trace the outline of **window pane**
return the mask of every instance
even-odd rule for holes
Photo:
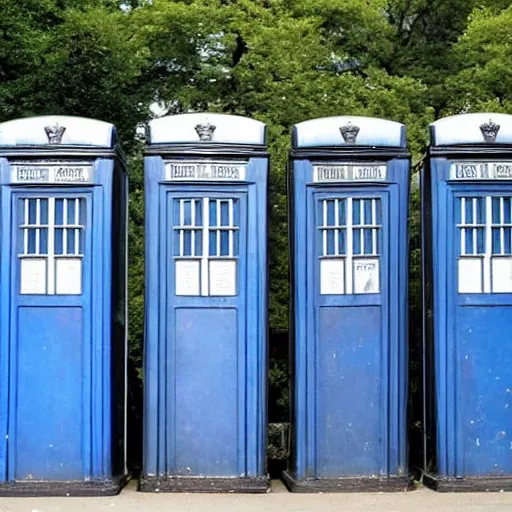
[[[180,230],[174,228],[173,233],[173,240],[174,252],[174,256],[181,256],[180,251]]]
[[[339,232],[339,254],[341,255],[345,255],[346,253],[346,229],[341,229]]]
[[[34,229],[28,229],[28,254],[36,254],[36,230]]]
[[[28,209],[29,207],[29,224],[33,224],[32,225],[36,224],[36,199],[29,199],[28,204],[29,204]]]
[[[202,217],[202,200],[198,199],[199,200],[195,200],[195,226],[202,226],[203,222]]]
[[[500,214],[500,199],[502,198],[492,198],[492,223],[495,224],[500,224],[502,221]]]
[[[68,229],[66,230],[67,236],[67,254],[74,254],[75,252],[75,237],[74,230],[72,229]]]
[[[373,252],[373,238],[372,234],[373,230],[371,229],[365,229],[364,232],[364,245],[365,249],[364,253],[367,254],[372,254]]]
[[[79,205],[80,203],[80,211],[79,222],[81,225],[85,225],[86,213],[86,204],[85,200],[81,199]]]
[[[473,198],[466,198],[465,205],[465,223],[468,224],[472,224],[473,222]]]
[[[85,254],[84,247],[85,241],[84,243],[85,234],[83,229],[80,229],[79,232],[79,253],[80,255],[84,255]]]
[[[48,200],[46,199],[41,199],[40,204],[40,223],[44,225],[48,225]]]
[[[217,235],[218,231],[216,230],[211,230],[209,236],[209,256],[216,256],[217,254]]]
[[[191,239],[191,231],[189,230],[184,230],[184,256],[191,256],[192,252],[191,251],[192,244]]]
[[[183,202],[183,206],[182,206],[184,214],[184,217],[182,221],[184,226],[189,226],[192,224],[191,219],[191,201],[189,200],[184,200]]]
[[[229,226],[229,201],[222,201],[220,202],[221,206],[221,225],[224,226]]]
[[[64,254],[63,247],[63,229],[61,228],[57,228],[59,229],[55,229],[55,254],[60,255]]]
[[[498,228],[493,228],[492,231],[492,252],[495,254],[500,254],[501,250],[500,235],[500,229]]]
[[[484,254],[485,252],[485,228],[477,228],[477,248],[478,254]]]
[[[75,209],[76,203],[75,199],[67,199],[67,224],[70,225],[75,223]]]
[[[238,200],[233,200],[233,214],[234,218],[233,222],[234,226],[239,227],[240,225],[240,205]]]
[[[511,230],[505,228],[504,231],[504,244],[505,242],[504,253],[507,254],[512,254],[511,241]]]
[[[55,202],[55,224],[58,225],[63,225],[64,218],[63,211],[63,199],[56,199]]]
[[[361,224],[361,220],[360,211],[361,200],[355,199],[353,201],[353,218],[352,220],[354,225],[358,225]]]
[[[48,254],[48,228],[44,228],[40,230],[40,254],[44,254],[44,255]]]
[[[221,235],[221,256],[228,256],[229,254],[229,232],[228,230],[220,231]]]
[[[202,231],[200,230],[195,230],[195,255],[198,256],[202,256]]]
[[[178,226],[182,225],[181,219],[180,216],[180,201],[178,200],[174,200],[173,203],[172,216],[173,220],[173,224],[174,226]]]
[[[364,200],[364,224],[368,225],[372,225],[373,223],[372,204],[372,200],[370,199],[368,200]]]
[[[327,208],[327,218],[326,225],[330,226],[334,226],[335,224],[335,201],[333,200],[328,200],[327,202],[326,200]]]
[[[485,217],[484,202],[484,198],[480,197],[476,199],[476,201],[477,217],[476,222],[480,224],[486,223],[485,222]]]
[[[347,222],[346,217],[346,200],[342,198],[339,202],[338,206],[339,210],[339,225],[344,226],[345,226]]]
[[[238,230],[233,232],[234,246],[233,254],[235,257],[239,256],[239,232]]]
[[[376,224],[381,225],[382,223],[382,208],[381,201],[382,200],[378,199],[376,201]]]
[[[473,241],[473,229],[470,228],[465,230],[465,254],[474,254]]]
[[[511,208],[512,204],[511,203],[511,198],[509,197],[504,199],[504,221],[507,225],[511,223],[511,213],[512,215]]]
[[[334,255],[335,253],[335,241],[334,243],[335,237],[335,233],[333,229],[328,229],[327,232],[327,255]]]
[[[215,200],[210,199],[209,204],[209,221],[210,226],[217,226],[217,201]]]
[[[360,241],[361,233],[361,229],[354,229],[353,232],[353,252],[356,256],[357,255],[361,254],[361,245]]]

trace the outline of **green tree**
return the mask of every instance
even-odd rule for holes
[[[512,56],[512,6],[500,12],[491,8],[477,9],[471,16],[467,30],[454,47],[452,53],[452,58],[458,71],[446,79],[443,90],[443,94],[446,99],[445,114],[458,113],[472,111],[486,111],[512,112],[512,72],[510,68],[510,60]]]

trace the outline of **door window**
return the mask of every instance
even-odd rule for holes
[[[381,200],[377,198],[347,198],[320,199],[317,203],[317,212],[319,239],[320,279],[320,294],[325,295],[357,294],[380,293],[380,269],[381,207]]]
[[[175,295],[196,296],[235,296],[237,292],[237,268],[239,252],[240,206],[238,198],[198,198],[196,199],[174,199],[173,204],[173,212],[176,223],[173,227],[174,234],[175,282]]]
[[[466,197],[458,198],[456,202],[456,215],[458,235],[458,287],[459,293],[512,293],[512,196],[481,196],[479,197]]]
[[[19,248],[18,257],[20,261],[20,294],[77,295],[82,294],[82,267],[84,252],[85,202],[83,198],[29,197],[31,198],[20,198],[18,204],[21,222],[19,226]]]

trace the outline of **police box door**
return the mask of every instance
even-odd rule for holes
[[[455,277],[447,279],[453,306],[448,312],[448,357],[456,357],[456,362],[448,360],[448,368],[456,368],[454,396],[450,394],[447,400],[455,405],[456,476],[475,475],[510,475],[512,471],[512,422],[509,411],[512,407],[512,351],[510,341],[512,329],[512,186],[500,182],[499,187],[479,184],[477,192],[475,184],[451,186],[449,215],[447,221],[453,226],[449,230],[453,235],[447,239],[448,249],[447,254],[453,255],[447,271]]]
[[[164,251],[167,264],[167,304],[166,343],[168,372],[167,395],[167,410],[172,412],[167,427],[169,473],[193,476],[244,476],[246,469],[245,455],[246,447],[246,374],[252,370],[246,368],[247,340],[246,330],[247,262],[247,193],[242,187],[199,187],[175,186],[167,194],[167,222],[163,228],[166,232],[167,243]]]
[[[384,188],[382,192],[355,187],[351,188],[327,188],[309,192],[309,204],[314,205],[309,214],[308,251],[309,255],[308,282],[309,297],[315,305],[313,318],[308,318],[308,343],[314,343],[307,352],[316,355],[316,361],[307,364],[313,370],[308,377],[308,388],[317,392],[307,399],[315,401],[309,409],[315,411],[316,429],[312,418],[308,430],[312,435],[309,448],[315,452],[317,468],[309,468],[313,475],[323,478],[346,476],[379,475],[387,472],[388,386],[389,309],[390,267],[390,215],[398,213],[390,211],[390,194]]]
[[[16,190],[12,195],[11,268],[11,286],[13,299],[10,310],[10,358],[11,362],[9,416],[9,480],[82,480],[88,473],[86,459],[89,437],[84,418],[90,398],[89,345],[91,325],[90,310],[90,268],[92,200],[90,191],[80,189],[70,192],[56,192],[49,189]]]

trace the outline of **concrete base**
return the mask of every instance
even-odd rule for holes
[[[270,479],[266,477],[246,478],[198,477],[172,476],[166,477],[141,477],[139,481],[139,486],[138,490],[142,492],[185,492],[208,493],[264,493],[269,492],[270,486]]]
[[[422,480],[424,485],[439,492],[489,492],[512,491],[512,476],[498,476],[494,477],[490,476],[455,478],[448,478],[428,473],[423,473]]]
[[[412,489],[412,480],[408,477],[392,477],[384,478],[362,477],[324,478],[319,478],[297,479],[293,473],[286,471],[282,473],[282,478],[289,491],[301,493],[358,492],[402,492]]]
[[[60,497],[64,496],[69,497],[116,496],[126,484],[128,480],[128,476],[124,475],[113,479],[98,481],[22,481],[0,482],[0,497],[32,497],[47,496]]]

